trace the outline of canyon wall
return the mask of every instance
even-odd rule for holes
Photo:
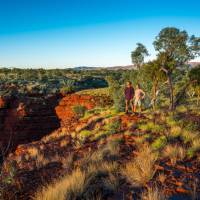
[[[88,110],[92,109],[102,103],[101,101],[102,97],[93,96],[87,95],[80,95],[75,93],[64,96],[60,95],[44,96],[30,96],[16,97],[12,96],[4,98],[0,98],[0,141],[1,149],[5,150],[8,146],[10,151],[15,150],[18,145],[32,142],[40,139],[44,136],[50,134],[54,130],[60,127],[64,126],[69,128],[74,125],[77,121],[76,115],[73,111],[73,107],[77,105],[85,106]],[[109,99],[105,97],[104,103],[110,103]]]
[[[18,144],[28,143],[33,141],[38,140],[45,135],[56,129],[60,126],[59,120],[56,114],[55,109],[56,106],[60,97],[59,95],[55,95],[43,97],[38,95],[33,97],[29,96],[19,97],[12,96],[4,98],[2,96],[0,99],[0,143],[2,151],[6,151],[7,146],[10,150],[14,150]]]

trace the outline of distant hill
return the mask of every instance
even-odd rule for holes
[[[200,62],[189,62],[189,64],[191,67],[195,67],[199,65],[200,65]]]
[[[135,69],[134,65],[126,65],[124,66],[119,66],[103,67],[93,67],[85,66],[75,67],[74,69],[78,71],[87,70],[99,70],[103,69],[112,70],[128,70]],[[200,62],[190,62],[188,63],[191,67],[195,67],[199,65],[200,65]]]
[[[99,70],[103,69],[112,70],[129,70],[134,69],[134,65],[128,65],[126,66],[118,66],[104,67],[96,67],[82,66],[73,68],[73,69],[78,71],[87,70]]]

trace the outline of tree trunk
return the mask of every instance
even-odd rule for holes
[[[171,73],[167,73],[168,82],[169,86],[170,94],[170,108],[169,108],[172,112],[174,109],[174,94],[172,93],[174,93],[173,89],[173,85]]]
[[[172,73],[170,71],[163,67],[161,67],[161,70],[165,72],[166,74],[169,87],[170,93],[170,106],[169,108],[172,112],[174,109],[174,96],[173,91],[174,93],[173,88]]]
[[[157,94],[156,96],[158,83],[156,80],[153,85],[153,96],[152,94],[153,98],[152,97],[153,104],[153,110],[157,109],[156,108],[156,106]]]

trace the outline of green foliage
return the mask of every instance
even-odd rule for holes
[[[124,89],[120,84],[118,80],[117,80],[112,77],[107,77],[107,79],[109,86],[109,91],[110,95],[114,102],[114,106],[117,112],[125,111],[124,110],[125,106]]]
[[[84,117],[86,111],[86,107],[81,105],[77,105],[73,107],[73,112],[78,116],[76,117],[82,118],[80,117]]]
[[[104,77],[110,74],[113,74],[112,70],[110,73],[103,69],[101,70],[85,70],[77,71],[77,69],[47,69],[49,70],[43,69],[21,69],[15,68],[11,69],[1,68],[0,71],[0,91],[6,92],[6,90],[16,89],[19,94],[52,94],[61,92],[67,94],[72,92],[81,90],[86,89],[106,87],[108,85]],[[121,74],[118,72],[113,72],[116,74]],[[5,84],[8,88],[4,87]]]
[[[169,137],[174,138],[176,138],[180,136],[182,132],[182,128],[180,126],[174,125],[176,126],[172,126],[170,130]]]
[[[194,81],[194,85],[200,85],[200,65],[196,67],[191,69],[189,73],[189,77],[191,81]]]
[[[92,135],[92,132],[88,130],[82,130],[78,135],[78,137],[83,144],[87,139],[89,137]]]
[[[1,179],[0,184],[0,199],[4,199],[4,196],[7,192],[7,187],[8,187],[14,184],[15,183],[16,169],[14,165],[14,163],[10,162],[12,163],[9,163],[7,167],[7,172],[5,173],[6,172],[1,172],[0,170],[0,181]]]
[[[152,148],[155,150],[158,150],[163,148],[167,143],[167,139],[166,136],[162,136],[158,137],[152,144]]]
[[[185,129],[182,131],[181,138],[185,144],[190,142],[198,135],[196,133],[189,131]]]
[[[109,134],[113,134],[119,132],[121,127],[121,121],[118,119],[115,120],[109,123],[104,127],[108,135]]]
[[[145,123],[147,124],[141,124],[137,127],[141,130],[144,131],[150,131],[154,133],[160,133],[164,132],[165,128],[164,126],[157,124],[154,123],[150,121],[150,122]]]
[[[74,81],[68,81],[67,80],[66,85],[65,85],[59,90],[64,94],[68,94],[74,92],[76,88],[75,89]]]
[[[163,29],[162,29],[154,42],[154,46],[156,51],[161,52],[165,54],[165,60],[162,61],[166,62],[164,66],[171,70],[178,66],[176,65],[179,64],[184,63],[198,55],[199,55],[200,51],[200,38],[197,38],[193,36],[189,37],[188,33],[186,31],[182,31],[176,28],[172,27],[168,27]]]
[[[170,110],[174,110],[175,106],[174,101],[174,85],[173,74],[176,69],[184,66],[186,62],[190,60],[195,58],[196,56],[200,55],[200,38],[197,38],[194,36],[189,37],[188,33],[186,31],[182,31],[176,28],[172,27],[169,27],[162,29],[156,38],[154,42],[154,46],[156,51],[158,51],[158,58],[157,58],[162,67],[161,66],[162,71],[164,71],[168,80],[169,89],[170,93],[169,98],[170,96]]]
[[[133,53],[131,53],[132,63],[139,69],[141,67],[144,62],[145,55],[146,56],[150,55],[149,54],[148,51],[144,45],[140,43],[137,43],[137,46],[135,50],[131,52]]]
[[[187,152],[188,157],[190,157],[190,158],[195,156],[196,152],[200,151],[200,138],[194,138],[191,143],[191,145]]]

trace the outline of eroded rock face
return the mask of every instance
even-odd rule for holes
[[[38,140],[45,135],[56,129],[60,126],[59,120],[55,112],[55,108],[58,102],[59,96],[57,95],[53,95],[45,97],[41,96],[37,96],[33,97],[29,96],[21,97],[17,97],[17,98],[13,96],[5,99],[2,96],[0,99],[0,145],[4,151],[8,146],[10,151],[16,149],[17,145],[26,143]]]
[[[45,97],[40,95],[17,97],[11,96],[13,97],[0,98],[0,143],[1,147],[5,150],[9,145],[9,152],[6,152],[6,154],[16,149],[17,145],[29,143],[34,141],[39,140],[44,136],[49,134],[60,127],[65,127],[70,130],[70,127],[72,127],[76,124],[77,120],[75,113],[73,111],[73,107],[77,105],[81,105],[86,107],[86,109],[93,109],[99,102],[98,97],[91,96],[87,95],[72,94],[64,96],[58,95],[47,96]]]
[[[97,99],[94,99],[96,98],[91,96],[85,95],[72,94],[64,97],[62,99],[59,103],[59,105],[55,108],[56,112],[56,113],[58,117],[61,121],[61,126],[67,126],[67,122],[68,124],[74,117],[75,119],[75,114],[73,111],[73,107],[77,105],[81,105],[86,107],[86,109],[90,109],[94,108],[97,103]]]

